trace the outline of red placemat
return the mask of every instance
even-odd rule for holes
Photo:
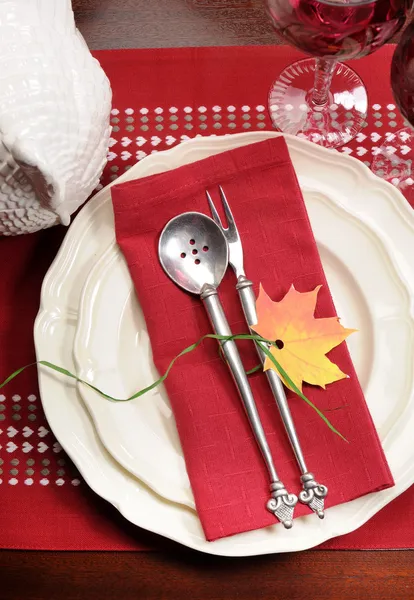
[[[114,93],[112,117],[113,130],[108,162],[101,185],[115,179],[138,160],[153,152],[166,149],[191,136],[271,129],[266,107],[268,89],[278,72],[301,55],[288,47],[216,48],[106,51],[95,53],[111,80]],[[129,524],[110,506],[91,491],[54,438],[43,414],[38,392],[36,370],[23,374],[2,391],[0,398],[0,547],[38,549],[124,550],[165,547],[166,542]],[[4,378],[18,367],[35,360],[32,327],[38,308],[41,281],[66,231],[59,227],[37,234],[15,238],[1,238],[2,274],[0,281],[0,378]],[[403,143],[396,141],[395,133],[403,123],[394,104],[389,83],[389,68],[393,47],[387,46],[371,57],[355,62],[354,66],[365,81],[371,96],[367,125],[355,140],[341,150],[370,164],[376,150],[384,141],[407,159],[409,155]],[[358,531],[324,544],[323,548],[414,548],[414,509],[414,488],[411,488]]]

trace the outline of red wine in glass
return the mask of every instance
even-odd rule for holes
[[[317,58],[299,61],[285,70],[271,89],[269,102],[272,119],[276,127],[285,132],[301,136],[328,147],[335,147],[348,142],[359,132],[366,117],[368,102],[365,87],[355,72],[337,61],[343,59],[357,58],[370,54],[386,43],[404,25],[408,11],[414,0],[267,0],[268,11],[276,32],[293,45]]]
[[[379,48],[395,34],[405,22],[405,2],[389,0],[373,0],[353,2],[349,0],[283,0],[268,0],[269,11],[275,30],[291,43],[305,52],[317,57],[333,57],[337,59],[347,59],[360,57],[369,54]]]
[[[407,27],[395,52],[393,57],[391,69],[391,83],[395,100],[402,114],[409,123],[414,127],[414,22]]]
[[[396,186],[409,197],[412,193],[412,182],[413,178],[412,167],[412,162],[408,157],[407,150],[413,147],[414,137],[414,130],[408,126],[396,132],[392,142],[393,146],[390,150],[387,144],[383,145],[373,159],[371,167],[373,172]],[[407,121],[414,127],[414,21],[406,28],[396,49],[393,58],[391,68],[391,84],[396,104]]]

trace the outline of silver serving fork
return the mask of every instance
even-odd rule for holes
[[[302,490],[299,495],[300,502],[307,505],[322,519],[324,518],[324,502],[329,488],[316,482],[313,474],[308,470],[287,400],[283,384],[275,370],[270,369],[265,372],[275,399],[301,474]],[[222,187],[219,186],[220,196],[227,222],[227,228],[224,227],[215,206],[210,193],[206,191],[207,198],[213,218],[221,229],[227,240],[229,249],[229,262],[237,278],[236,288],[238,292],[247,324],[249,328],[257,323],[256,300],[253,290],[253,283],[245,276],[242,244],[234,218]],[[259,345],[255,344],[260,359],[263,364],[266,356]]]

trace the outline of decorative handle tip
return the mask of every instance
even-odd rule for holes
[[[328,493],[328,489],[327,487],[316,482],[313,474],[309,472],[301,476],[301,480],[303,485],[303,489],[299,495],[299,501],[304,504],[308,505],[311,510],[321,519],[325,518],[324,505],[324,501]]]
[[[293,515],[295,507],[298,501],[298,497],[293,494],[288,494],[282,482],[278,481],[272,483],[270,488],[272,497],[267,503],[267,510],[273,513],[276,518],[281,522],[286,529],[292,528],[293,524]]]

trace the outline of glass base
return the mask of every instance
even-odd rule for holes
[[[346,144],[356,136],[361,129],[366,118],[368,106],[368,100],[365,86],[357,74],[347,66],[337,62],[327,102],[324,106],[316,106],[312,104],[311,97],[314,83],[316,63],[315,59],[310,58],[298,61],[285,69],[273,85],[269,94],[269,106],[271,119],[275,127],[282,132],[298,136],[323,146],[333,148]]]
[[[411,127],[406,127],[394,133],[387,133],[387,143],[376,149],[371,166],[371,170],[378,176],[384,179],[396,187],[411,201],[414,190],[414,175],[411,158],[406,158],[410,153],[414,143],[414,131]]]

